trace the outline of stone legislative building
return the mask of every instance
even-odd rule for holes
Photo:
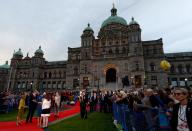
[[[23,58],[23,54],[21,49],[14,53],[11,61],[10,68],[2,68],[6,65],[1,66],[0,70],[7,70],[6,81],[2,87],[13,90],[23,90],[35,88],[42,89],[61,89],[104,88],[114,89],[121,88],[127,88],[131,87],[138,88],[147,86],[150,87],[156,87],[161,88],[169,86],[190,86],[192,83],[192,52],[178,53],[164,53],[163,46],[163,42],[162,38],[155,40],[143,41],[141,37],[141,29],[139,24],[132,18],[128,23],[124,18],[117,16],[117,10],[114,6],[111,10],[111,14],[107,19],[102,22],[101,27],[96,38],[94,31],[89,24],[83,31],[81,35],[81,45],[77,48],[68,47],[68,59],[65,61],[46,61],[44,57],[44,52],[41,48],[37,49],[32,57],[27,56]],[[162,60],[166,60],[170,62],[171,66],[170,71],[164,72],[159,65]]]

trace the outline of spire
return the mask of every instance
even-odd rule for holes
[[[41,46],[39,46],[39,49],[41,49]]]
[[[7,60],[5,64],[8,65],[8,61]]]
[[[134,21],[134,17],[132,16],[131,20]]]
[[[27,56],[25,57],[29,57],[29,52],[27,52]]]
[[[113,2],[112,6],[113,4],[113,8],[115,8],[115,4]]]
[[[113,2],[113,8],[111,10],[111,16],[116,16],[117,14],[117,8],[116,10],[115,6]]]
[[[90,27],[90,23],[88,23],[88,27]]]

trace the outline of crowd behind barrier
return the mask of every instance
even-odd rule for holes
[[[175,131],[175,129],[171,129],[175,126],[175,128],[179,128],[183,131],[190,131],[192,123],[191,118],[190,120],[189,114],[191,117],[192,113],[191,110],[192,106],[192,102],[191,99],[192,93],[187,91],[187,89],[178,88],[173,90],[172,90],[168,88],[164,89],[156,90],[151,89],[131,90],[119,90],[114,92],[112,97],[113,101],[113,106],[114,124],[116,125],[120,124],[122,126],[122,130],[125,131]],[[182,123],[175,123],[179,125],[171,125],[171,122],[179,120],[181,116],[179,116],[182,112],[187,113],[186,114],[186,116],[182,116],[182,121],[183,119]],[[181,111],[180,107],[177,111],[177,112],[173,112],[173,108],[174,110],[176,104],[179,108],[180,102],[184,103],[185,107],[187,108],[182,111]],[[175,117],[172,113],[178,113],[175,115],[180,117]]]
[[[113,103],[114,125],[115,124],[117,124],[117,122],[122,125],[123,130],[126,131],[170,131],[169,118],[166,116],[165,111],[161,110],[161,109],[145,107],[144,111],[135,111],[129,108],[128,105],[122,104]]]

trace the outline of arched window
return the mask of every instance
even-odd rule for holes
[[[59,78],[63,77],[62,76],[61,71],[59,71]]]
[[[179,73],[183,73],[183,68],[181,64],[179,65],[178,66],[178,71]]]
[[[74,75],[78,75],[78,68],[76,67],[74,67]]]
[[[135,61],[135,66],[137,72],[139,69],[139,62],[137,61]]]
[[[105,53],[105,49],[103,47],[103,53]]]
[[[66,71],[63,71],[63,78],[66,78]]]
[[[145,50],[145,54],[148,55],[150,54],[150,52],[148,48]]]
[[[126,53],[126,49],[127,48],[123,47],[122,52],[124,55]]]
[[[44,78],[47,78],[47,72],[44,72]]]
[[[128,71],[128,65],[129,64],[125,63],[125,71]]]
[[[127,49],[127,55],[129,52],[129,46]]]
[[[170,69],[170,72],[173,73],[175,72],[175,68],[173,64]]]
[[[117,47],[115,50],[116,54],[119,54],[119,49]]]
[[[50,71],[49,76],[49,78],[52,78],[52,73]]]
[[[153,48],[153,54],[157,54],[157,49],[155,48]]]
[[[155,71],[156,69],[156,67],[154,63],[151,63],[150,65],[150,69],[151,71]]]
[[[56,78],[57,76],[56,75],[56,71],[54,71],[53,77]]]
[[[87,65],[84,65],[84,70],[86,74],[87,72]]]
[[[23,77],[26,78],[27,76],[26,77],[26,73],[25,71]]]
[[[191,68],[189,63],[188,65],[187,63],[186,68],[186,72],[189,73],[191,72],[191,69],[189,68]]]
[[[112,54],[113,53],[112,49],[109,49],[109,54]]]
[[[20,72],[20,76],[18,77],[22,78],[23,76],[22,72]]]
[[[86,53],[85,51],[85,57],[89,56],[88,55],[87,51]]]

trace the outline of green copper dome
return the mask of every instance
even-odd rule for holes
[[[84,30],[85,31],[93,31],[92,27],[91,29],[89,22],[88,25]]]
[[[36,53],[40,54],[44,54],[44,53],[41,48],[41,46],[39,46],[39,49],[35,51],[35,55]]]
[[[132,17],[131,22],[128,24],[131,25],[137,24],[138,26],[138,21],[137,23],[134,19],[134,17]]]
[[[114,23],[118,23],[123,25],[127,25],[127,23],[125,19],[121,17],[117,16],[117,9],[113,7],[111,10],[111,16],[109,17],[102,23],[101,28],[109,24]]]
[[[1,70],[2,68],[5,69],[9,69],[11,67],[8,65],[8,61],[7,60],[5,64],[0,66]]]
[[[23,56],[23,54],[20,48],[19,49],[18,51],[14,53],[14,55]]]

